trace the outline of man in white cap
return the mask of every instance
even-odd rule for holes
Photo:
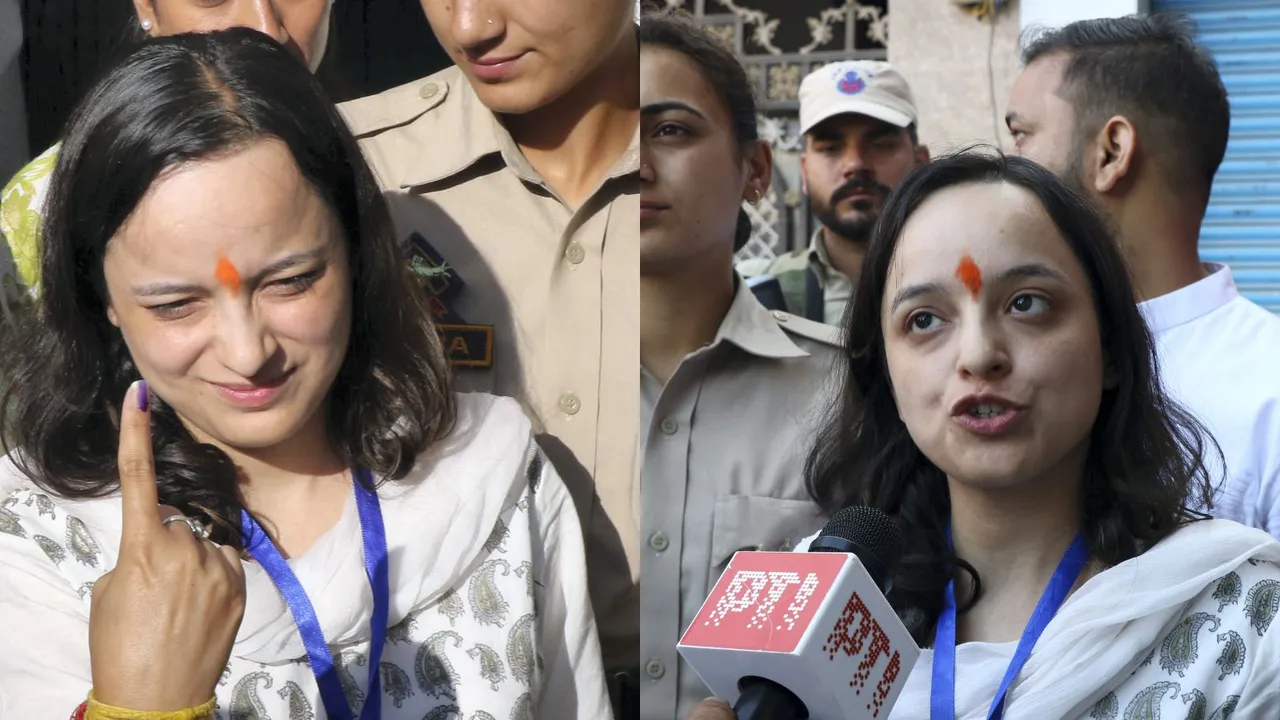
[[[888,63],[877,61],[846,61],[825,65],[805,77],[799,90],[800,128],[806,139],[801,161],[802,190],[807,194],[811,211],[822,226],[815,232],[808,247],[771,260],[754,259],[741,262],[738,269],[745,278],[766,275],[776,278],[785,300],[785,310],[818,322],[839,325],[862,263],[869,234],[881,212],[887,195],[914,167],[929,161],[929,150],[918,143],[916,110],[909,84]]]

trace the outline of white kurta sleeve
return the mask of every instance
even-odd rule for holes
[[[0,508],[0,596],[0,718],[32,720],[65,720],[85,699],[92,683],[88,647],[89,587],[74,588],[72,580],[58,569],[64,564],[80,562],[84,555],[68,548],[67,515],[60,508],[53,519],[18,505]]]
[[[537,706],[538,720],[609,720],[612,716],[595,621],[588,593],[584,541],[576,510],[567,489],[549,461],[539,452],[535,461],[536,483],[531,517],[533,562],[538,585],[535,589],[539,626],[539,649],[543,662],[543,683]]]

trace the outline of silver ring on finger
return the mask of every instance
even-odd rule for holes
[[[194,535],[199,539],[203,540],[207,540],[209,535],[209,529],[202,523],[198,519],[179,514],[175,514],[165,518],[162,523],[166,526],[174,522],[182,522],[186,524]]]

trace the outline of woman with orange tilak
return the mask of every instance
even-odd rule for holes
[[[1042,167],[1022,158],[972,152],[942,158],[914,171],[891,195],[872,237],[845,327],[843,387],[805,469],[814,500],[829,512],[851,505],[872,505],[898,520],[906,548],[888,597],[922,651],[889,715],[890,719],[1217,717],[1280,718],[1280,544],[1261,531],[1201,515],[1188,508],[1208,506],[1212,493],[1206,459],[1220,454],[1214,440],[1193,416],[1166,395],[1157,373],[1154,341],[1137,307],[1124,259],[1107,226],[1089,204]]]
[[[149,37],[160,37],[189,32],[204,32],[235,27],[251,28],[272,37],[315,72],[324,58],[330,33],[330,19],[333,0],[225,0],[221,2],[202,0],[132,0],[135,14],[130,30],[131,42],[140,42]],[[0,245],[0,254],[12,253],[12,263],[0,256],[0,309],[6,309],[37,294],[39,289],[39,252],[44,210],[50,179],[61,145],[56,144],[33,160],[13,177],[0,193],[0,233],[7,242]]]
[[[815,501],[830,514],[849,506],[873,506],[896,519],[905,545],[887,597],[921,651],[887,720],[1280,718],[1280,544],[1261,530],[1207,517],[1187,508],[1208,506],[1211,494],[1206,458],[1220,453],[1203,425],[1166,395],[1158,377],[1153,339],[1136,305],[1125,261],[1106,224],[1088,202],[1039,165],[1022,158],[972,152],[941,158],[914,171],[889,197],[871,240],[846,322],[840,389],[804,473]],[[733,720],[733,710],[723,703],[708,700],[687,720]]]
[[[0,475],[0,717],[32,720],[203,720],[214,718],[412,720],[465,716],[597,720],[611,716],[589,596],[581,530],[568,490],[533,442],[531,424],[513,401],[477,394],[455,394],[437,330],[393,232],[382,196],[347,127],[304,66],[260,33],[239,29],[153,39],[105,77],[73,115],[50,187],[39,302],[0,343],[6,451]]]

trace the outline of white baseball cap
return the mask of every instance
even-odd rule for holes
[[[799,90],[800,133],[808,133],[814,126],[831,117],[843,114],[862,114],[901,127],[906,127],[916,122],[917,114],[910,87],[903,77],[886,62],[859,60],[832,63],[817,69],[803,79]]]

